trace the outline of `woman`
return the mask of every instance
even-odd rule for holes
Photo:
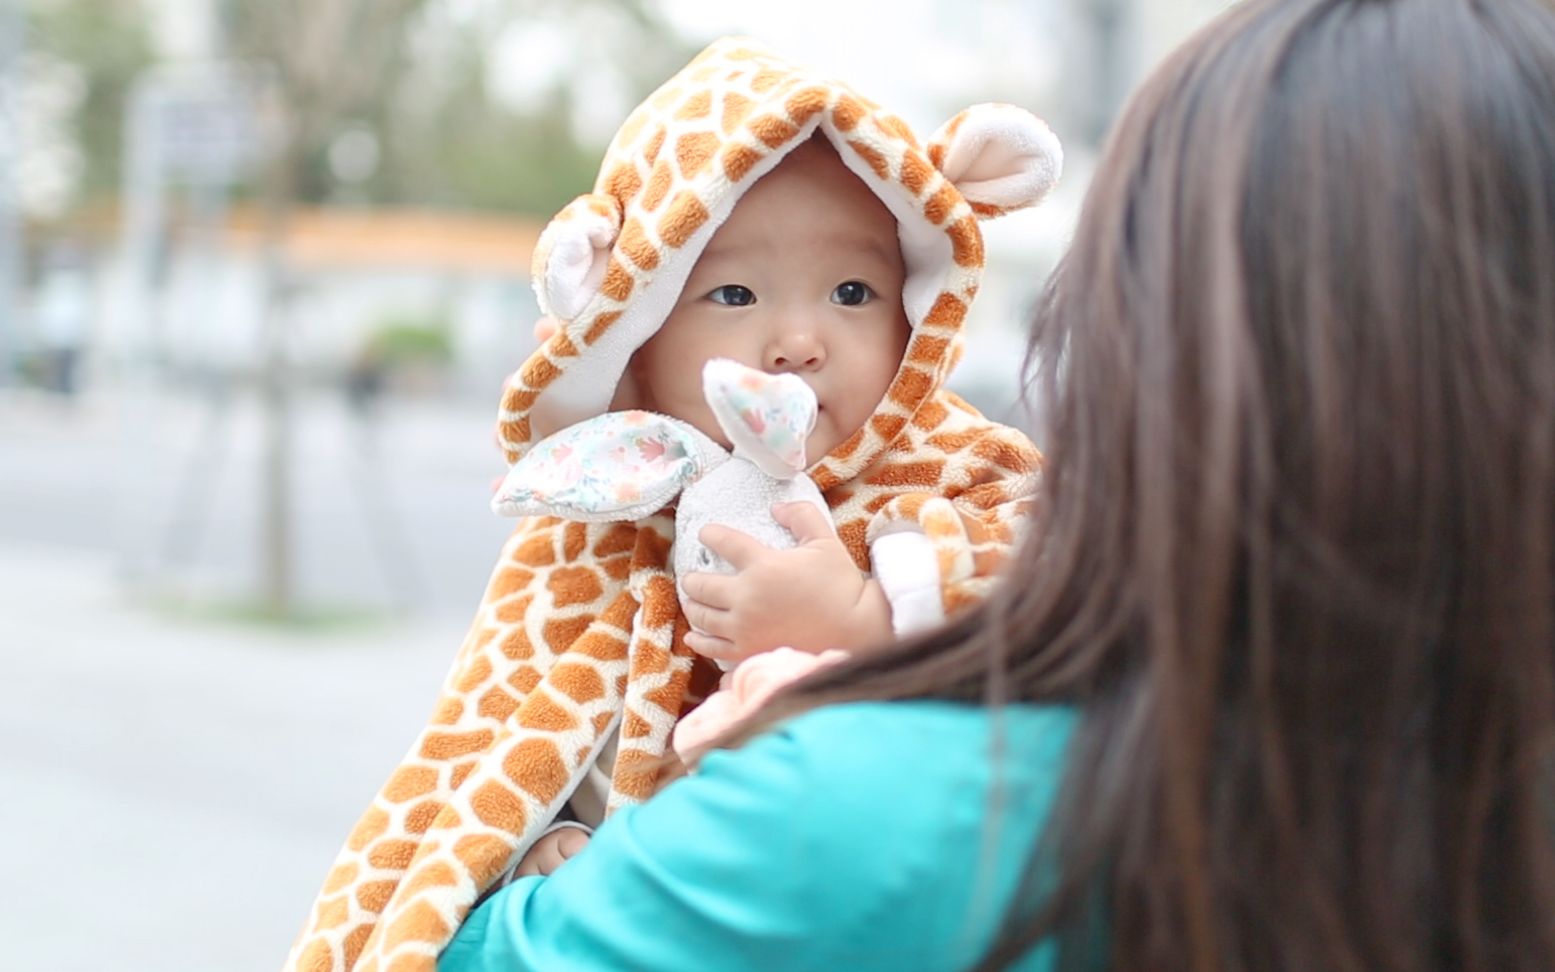
[[[1131,102],[1098,168],[1072,248],[1049,287],[1035,327],[1050,445],[1034,533],[1003,595],[931,638],[815,673],[764,707],[692,776],[602,828],[589,848],[550,878],[522,881],[477,910],[443,958],[443,969],[506,968],[1555,969],[1555,107],[1555,10],[1547,0],[1251,0],[1234,8],[1176,53]]]

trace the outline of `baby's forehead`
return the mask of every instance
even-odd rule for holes
[[[854,251],[874,253],[895,264],[901,260],[898,222],[890,210],[865,181],[848,168],[823,136],[818,135],[795,148],[778,165],[755,181],[735,203],[701,255],[701,259],[737,257],[744,251],[769,249],[782,246],[801,246],[831,253]]]

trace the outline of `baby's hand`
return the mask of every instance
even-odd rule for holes
[[[569,858],[576,855],[588,843],[589,835],[580,828],[568,826],[542,836],[526,853],[514,870],[515,877],[548,876],[556,870]]]
[[[878,584],[861,573],[819,509],[808,502],[775,505],[772,515],[797,538],[797,547],[775,551],[740,531],[717,525],[704,527],[698,539],[736,568],[736,574],[690,573],[681,581],[688,599],[687,616],[695,630],[687,634],[687,644],[703,656],[733,662],[782,645],[813,653],[832,648],[853,648],[888,640],[891,635],[890,608]]]

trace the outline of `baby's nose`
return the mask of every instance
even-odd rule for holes
[[[779,372],[815,370],[825,363],[826,355],[824,345],[810,328],[797,326],[783,329],[769,344],[765,353],[766,370]]]

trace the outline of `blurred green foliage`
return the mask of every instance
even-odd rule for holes
[[[125,107],[133,79],[155,59],[146,14],[136,4],[95,0],[54,0],[27,5],[26,41],[30,51],[70,66],[82,84],[82,99],[70,122],[70,130],[82,152],[84,163],[78,201],[87,202],[119,191]]]
[[[572,122],[573,94],[565,85],[521,110],[503,102],[487,88],[493,38],[501,28],[530,21],[571,25],[578,44],[606,54],[641,96],[691,53],[657,13],[652,0],[486,0],[480,17],[466,24],[449,15],[449,0],[211,0],[220,29],[216,54],[259,67],[275,80],[290,121],[282,190],[294,202],[310,204],[347,200],[353,204],[498,210],[547,217],[591,185],[604,147],[579,136]],[[86,204],[118,191],[123,150],[125,104],[135,77],[156,59],[149,0],[32,0],[27,41],[33,52],[70,65],[84,82],[85,96],[70,126],[87,166],[74,203]],[[347,186],[338,182],[328,161],[331,141],[348,128],[366,130],[378,143],[378,164],[367,178]],[[261,190],[257,183],[234,188],[239,197],[274,198]]]
[[[412,363],[445,364],[453,360],[453,345],[450,322],[446,316],[433,313],[400,313],[388,315],[367,336],[365,351],[371,360],[381,366],[392,366]]]

